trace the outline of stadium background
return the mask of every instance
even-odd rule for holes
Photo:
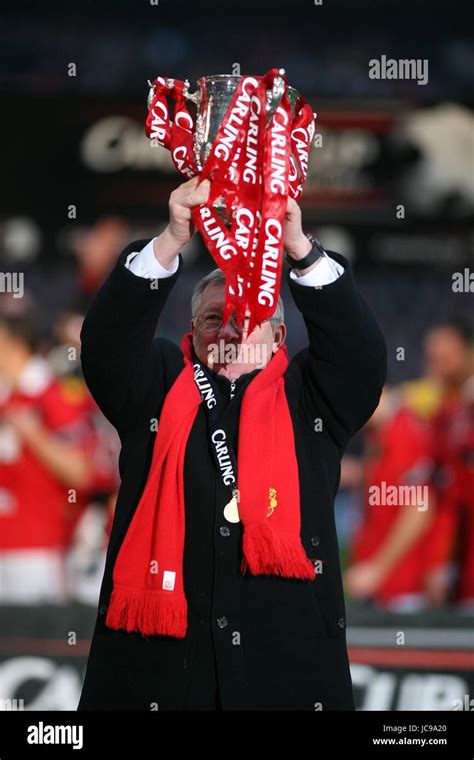
[[[5,14],[0,35],[4,64],[1,75],[3,192],[0,213],[0,266],[2,274],[23,273],[25,294],[17,299],[4,287],[0,295],[0,315],[33,315],[39,338],[37,351],[61,379],[60,391],[82,403],[78,337],[81,318],[96,289],[126,241],[156,235],[166,223],[168,193],[181,181],[166,151],[150,147],[143,131],[149,80],[161,74],[194,82],[205,73],[262,73],[272,66],[285,66],[289,83],[299,89],[317,113],[316,133],[322,136],[320,147],[313,148],[302,205],[305,230],[316,233],[325,246],[351,258],[359,284],[386,335],[389,360],[389,384],[425,427],[435,448],[443,431],[435,419],[443,404],[443,387],[426,369],[426,338],[437,323],[453,319],[472,326],[473,314],[469,275],[473,270],[473,49],[462,10],[449,17],[444,3],[358,2],[261,3],[258,9],[245,2],[143,4],[104,1],[99,4],[84,2],[67,9],[61,3],[25,4]],[[99,588],[104,550],[117,482],[115,459],[119,450],[115,434],[84,400],[84,416],[92,431],[83,445],[93,460],[95,482],[68,545],[68,591],[63,598],[24,603],[7,598],[0,610],[0,700],[23,700],[27,709],[75,709]],[[453,540],[445,557],[450,582],[441,598],[403,616],[373,601],[352,599],[348,605],[348,637],[357,703],[360,709],[467,709],[474,684],[474,642],[472,608],[461,605],[457,587],[460,572],[459,536],[472,536],[472,496],[466,523],[452,517]],[[361,434],[349,450],[336,510],[343,563],[348,566],[367,497],[364,472],[367,443]],[[215,265],[197,237],[184,252],[185,268],[162,316],[158,333],[177,341],[188,327],[190,295],[194,283]],[[428,59],[429,81],[369,78],[367,62],[379,57]],[[304,324],[283,282],[290,357],[307,344]],[[468,509],[470,476],[463,479],[452,510]],[[454,274],[463,274],[464,289],[453,289]],[[8,490],[0,463],[0,492]],[[462,548],[474,555],[473,542]]]

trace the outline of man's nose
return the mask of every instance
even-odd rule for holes
[[[223,339],[227,342],[233,341],[237,341],[241,338],[241,333],[235,328],[230,319],[224,325],[224,322],[218,332],[218,338]]]

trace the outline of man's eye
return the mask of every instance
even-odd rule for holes
[[[216,324],[221,321],[221,317],[219,315],[215,314],[210,314],[205,317],[205,323],[209,325]]]

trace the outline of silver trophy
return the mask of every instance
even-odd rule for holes
[[[185,80],[184,94],[186,99],[194,103],[197,109],[193,139],[194,158],[199,171],[201,172],[210,152],[218,131],[242,76],[238,75],[219,74],[205,76],[197,80],[198,89],[193,93],[189,92],[189,81]],[[280,103],[284,93],[284,69],[279,69],[279,75],[274,80],[272,88],[267,91],[267,116],[268,122]],[[230,224],[230,218],[226,212],[226,207],[223,199],[217,198],[213,205],[222,217],[226,224]],[[287,93],[292,113],[293,113],[300,93],[288,85]],[[150,107],[154,94],[154,89],[152,83],[148,82],[151,87],[148,98],[148,107]],[[166,79],[168,88],[173,88],[174,79]]]

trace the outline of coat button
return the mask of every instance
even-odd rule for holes
[[[99,606],[99,610],[98,610],[100,615],[104,615],[106,613],[107,609],[107,605],[102,604],[102,605]]]
[[[219,530],[221,535],[221,536],[226,537],[230,535],[230,529],[226,526],[221,526]]]
[[[315,536],[310,539],[311,546],[318,546],[320,543],[320,538],[317,536]]]
[[[340,617],[337,622],[337,623],[340,628],[344,628],[345,626],[345,619],[342,617]]]
[[[227,626],[228,624],[228,619],[224,616],[217,619],[217,623],[220,628],[223,628]]]

